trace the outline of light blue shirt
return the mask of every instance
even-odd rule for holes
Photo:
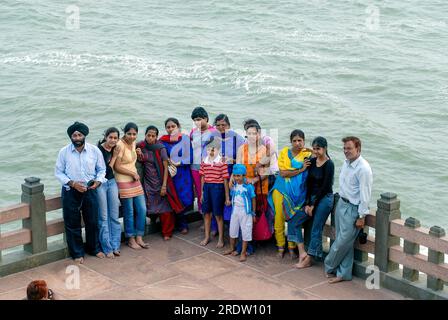
[[[69,190],[70,188],[67,184],[70,180],[75,181],[81,181],[86,184],[91,180],[95,180],[103,183],[107,181],[105,177],[106,173],[106,168],[103,156],[99,148],[86,142],[82,152],[78,152],[73,144],[71,143],[60,150],[57,160],[55,170],[55,175],[59,182]]]
[[[346,198],[354,205],[358,205],[358,212],[361,218],[370,213],[369,212],[369,204],[371,197],[371,193],[373,181],[373,177],[371,168],[368,162],[361,156],[351,163],[346,158],[341,169],[339,180],[339,192],[340,196]]]

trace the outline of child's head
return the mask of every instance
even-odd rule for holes
[[[208,124],[209,118],[207,111],[202,107],[197,107],[192,111],[191,118],[194,122],[196,127],[199,129],[206,129]]]
[[[240,164],[235,164],[233,167],[233,172],[232,170],[234,181],[238,184],[243,184],[245,176],[246,176],[246,168],[244,165]]]
[[[206,144],[207,156],[210,158],[214,159],[215,157],[219,155],[221,148],[221,142],[217,139],[216,139],[212,136],[209,141],[208,140]]]

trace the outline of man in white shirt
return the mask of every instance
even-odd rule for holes
[[[350,136],[342,139],[344,146],[344,152],[346,159],[343,164],[340,174],[339,180],[340,188],[339,193],[340,197],[335,212],[335,220],[336,238],[324,262],[326,275],[330,279],[328,283],[335,283],[352,279],[352,273],[354,254],[354,243],[360,231],[365,226],[365,217],[369,212],[369,204],[371,196],[373,177],[371,168],[369,164],[361,155],[361,140],[356,137]]]

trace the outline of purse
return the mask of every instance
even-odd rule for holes
[[[177,173],[177,168],[173,162],[172,162],[170,158],[168,161],[168,170],[171,177],[174,177]]]

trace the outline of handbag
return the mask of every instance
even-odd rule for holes
[[[169,159],[168,162],[168,170],[171,177],[174,177],[177,173],[177,168],[175,164],[170,160],[172,159]]]

